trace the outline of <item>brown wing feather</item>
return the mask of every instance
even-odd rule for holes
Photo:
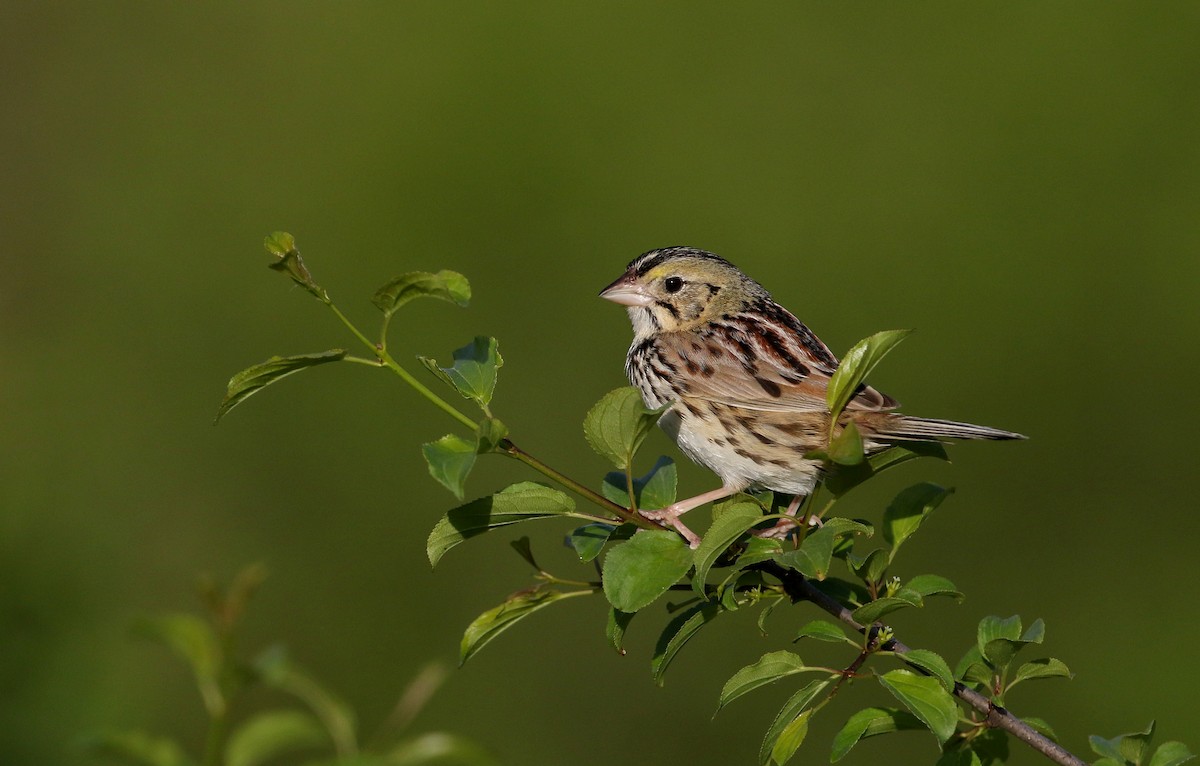
[[[826,409],[826,389],[838,362],[828,348],[797,319],[776,304],[753,311],[731,315],[692,331],[661,334],[658,344],[660,352],[686,383],[684,396],[723,403],[731,406],[768,411],[820,411]],[[886,411],[899,406],[893,399],[870,387],[863,385],[848,405],[848,409],[863,411]]]

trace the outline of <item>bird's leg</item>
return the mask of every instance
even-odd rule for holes
[[[683,524],[679,519],[681,515],[695,508],[710,502],[722,499],[741,491],[742,487],[725,485],[717,489],[693,497],[678,501],[664,508],[657,510],[639,510],[640,514],[651,520],[661,522],[673,529],[685,538],[691,548],[696,549],[700,543],[700,538]]]
[[[774,526],[755,532],[757,536],[765,538],[786,538],[791,530],[799,526],[798,522],[794,520],[800,506],[807,495],[797,494],[793,498],[783,513],[789,518],[779,519]],[[811,526],[819,526],[819,519],[814,517],[809,520]]]

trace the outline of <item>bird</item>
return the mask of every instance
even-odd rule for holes
[[[776,302],[765,288],[721,256],[698,248],[677,246],[649,250],[633,260],[623,274],[600,292],[600,296],[627,308],[634,335],[625,360],[626,375],[649,409],[665,408],[658,424],[688,458],[717,474],[722,486],[659,509],[638,509],[645,517],[679,533],[693,549],[701,539],[679,519],[685,512],[743,491],[768,490],[793,495],[785,513],[792,517],[822,477],[824,462],[815,452],[826,447],[833,430],[825,393],[839,362],[826,345],[803,323]],[[899,442],[957,439],[1013,440],[1026,438],[1022,434],[979,425],[900,414],[896,400],[864,383],[855,393],[837,421],[838,431],[852,421],[860,432],[865,453],[871,454]],[[783,530],[798,525],[781,523]]]

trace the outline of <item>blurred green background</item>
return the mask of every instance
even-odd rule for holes
[[[1029,433],[1029,443],[957,447],[954,465],[914,464],[848,500],[845,511],[876,520],[891,491],[923,478],[959,487],[901,559],[900,574],[945,573],[969,596],[894,618],[904,640],[958,658],[985,613],[1048,619],[1047,652],[1068,662],[1078,678],[1024,687],[1008,701],[1016,712],[1050,719],[1068,747],[1084,755],[1086,734],[1136,730],[1156,716],[1161,737],[1196,740],[1194,572],[1196,421],[1189,388],[1199,372],[1200,8],[1192,3],[831,5],[500,3],[4,3],[0,8],[0,344],[0,759],[6,764],[83,763],[78,740],[93,729],[143,727],[199,743],[203,712],[184,666],[128,633],[138,615],[194,606],[193,579],[263,560],[272,573],[248,620],[248,648],[284,638],[294,657],[358,707],[366,729],[383,719],[405,682],[429,659],[453,661],[464,625],[530,580],[503,531],[452,552],[434,573],[424,559],[425,534],[454,499],[427,476],[417,447],[455,425],[389,376],[351,365],[314,369],[256,397],[215,428],[210,423],[230,374],[269,356],[345,346],[353,341],[320,305],[265,268],[264,234],[291,230],[316,277],[361,324],[374,326],[373,289],[404,270],[454,268],[470,276],[476,296],[470,309],[414,303],[393,326],[396,357],[441,356],[479,332],[499,337],[505,362],[495,408],[523,447],[596,482],[605,468],[583,443],[579,422],[590,403],[620,384],[630,330],[623,311],[594,297],[636,254],[653,247],[688,243],[724,254],[764,284],[838,352],[879,328],[918,328],[872,380],[916,414],[970,420]],[[663,616],[638,618],[623,659],[604,646],[601,602],[575,599],[517,626],[454,675],[416,724],[473,736],[510,764],[749,763],[787,688],[758,692],[709,721],[722,681],[765,651],[781,648],[812,611],[777,612],[767,640],[746,613],[713,626],[687,649],[660,690],[649,682],[648,656]],[[818,718],[801,762],[826,762],[831,735],[858,705],[888,703],[883,691],[863,683]],[[937,750],[929,734],[869,740],[846,763],[932,763]],[[533,475],[499,458],[484,461],[468,486],[477,495]],[[555,523],[524,529],[554,568],[575,573]],[[682,490],[707,490],[713,478],[687,465]],[[644,453],[675,452],[659,433]],[[1014,763],[1040,762],[1014,745]]]

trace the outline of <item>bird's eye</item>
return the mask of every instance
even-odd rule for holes
[[[682,289],[683,283],[683,279],[676,276],[665,279],[664,286],[667,292],[672,294],[677,292]]]

